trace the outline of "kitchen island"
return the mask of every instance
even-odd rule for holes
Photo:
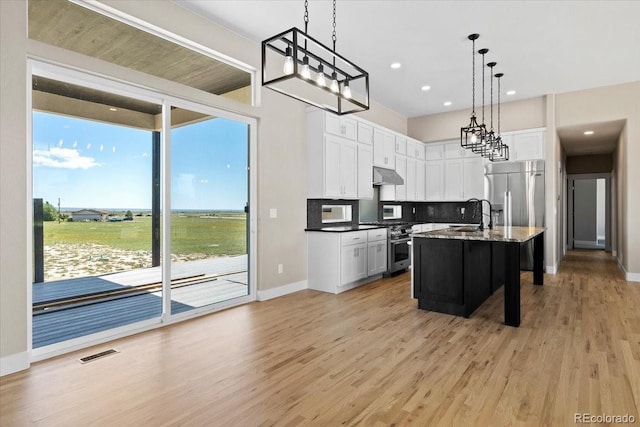
[[[418,308],[468,317],[490,296],[497,287],[493,285],[496,278],[504,282],[504,323],[517,328],[520,324],[520,245],[532,239],[534,243],[534,260],[533,283],[537,285],[543,285],[544,227],[509,227],[497,226],[492,229],[479,230],[473,227],[455,227],[412,234],[414,281],[413,285],[414,297],[418,299]]]

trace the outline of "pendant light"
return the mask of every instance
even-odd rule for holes
[[[489,51],[489,49],[483,48],[477,52],[482,55],[482,125],[485,125],[485,62],[485,56]],[[485,132],[482,136],[481,140],[471,147],[472,151],[475,153],[483,155],[483,154],[486,149],[486,127]]]
[[[262,85],[268,88],[322,109],[340,115],[369,110],[369,74],[349,60],[336,52],[336,0],[333,0],[333,18],[332,49],[326,46],[308,34],[309,15],[308,10],[308,0],[304,0],[304,31],[294,27],[262,41]]]
[[[483,139],[486,132],[486,128],[484,124],[478,124],[475,113],[475,40],[479,39],[479,34],[474,33],[468,36],[468,39],[472,41],[472,111],[469,125],[461,128],[460,143],[463,148],[473,148],[475,145],[480,144]]]
[[[490,161],[509,161],[509,147],[503,142],[501,137],[500,116],[501,115],[500,108],[500,95],[501,91],[500,80],[504,75],[503,73],[498,73],[494,75],[497,79],[497,87],[498,96],[497,107],[498,111],[497,118],[497,134],[491,156],[489,158]]]
[[[482,156],[490,159],[492,151],[494,148],[496,137],[493,127],[493,68],[498,64],[495,62],[490,62],[486,65],[491,69],[490,80],[490,125],[489,130],[486,135],[486,150],[483,149]]]

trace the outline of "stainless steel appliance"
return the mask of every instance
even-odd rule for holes
[[[412,225],[408,223],[401,223],[399,224],[395,224],[389,227],[387,272],[383,276],[388,277],[397,272],[406,270],[411,265],[410,248],[410,243],[411,241],[410,234],[412,230]]]
[[[493,163],[485,165],[485,183],[484,187],[485,197],[492,204],[493,225],[530,226],[545,226],[545,164],[543,160],[532,161]],[[531,241],[521,247],[521,270],[533,270],[533,242]]]
[[[383,275],[388,278],[394,273],[405,270],[411,265],[410,250],[410,234],[412,231],[412,224],[407,222],[393,221],[375,221],[373,222],[366,222],[361,224],[385,226],[388,228],[387,270]]]

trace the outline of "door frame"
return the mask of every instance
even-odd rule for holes
[[[591,173],[589,174],[568,174],[566,182],[567,186],[567,218],[566,223],[567,231],[566,235],[567,239],[565,243],[568,249],[574,249],[574,183],[576,180],[597,179],[605,179],[605,252],[611,252],[612,250],[612,187],[611,183],[612,173]]]
[[[113,340],[227,308],[248,303],[257,300],[257,244],[258,226],[256,216],[250,213],[258,211],[257,200],[257,118],[228,111],[215,106],[193,101],[150,88],[144,87],[105,75],[74,67],[52,63],[39,58],[29,57],[27,61],[27,148],[27,188],[28,212],[32,212],[33,184],[32,175],[33,171],[32,116],[32,90],[31,79],[34,74],[142,100],[157,103],[163,106],[161,152],[162,150],[162,209],[164,213],[171,201],[169,181],[170,148],[170,106],[173,105],[244,123],[249,126],[248,193],[249,210],[247,224],[249,238],[248,243],[249,295],[195,309],[188,312],[172,316],[167,310],[171,297],[169,287],[165,282],[165,277],[170,277],[170,263],[163,264],[163,314],[159,317],[34,349],[32,343],[33,314],[32,310],[33,252],[33,215],[28,215],[26,232],[28,260],[27,270],[27,302],[28,350],[30,362],[34,362]],[[164,214],[161,226],[163,241],[163,251],[170,250],[164,237],[170,236],[168,216]]]

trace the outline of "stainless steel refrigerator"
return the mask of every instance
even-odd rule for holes
[[[492,163],[485,165],[485,183],[484,187],[485,197],[492,204],[492,216],[494,224],[499,225],[526,226],[545,226],[545,167],[544,160],[531,161]],[[521,246],[521,270],[533,270],[533,239]]]

